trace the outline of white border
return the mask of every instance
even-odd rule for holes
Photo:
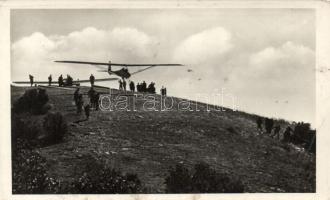
[[[329,113],[330,105],[330,71],[326,73],[317,73],[316,90],[316,107],[317,147],[317,193],[305,194],[293,193],[278,193],[280,194],[266,193],[232,194],[209,194],[167,195],[163,194],[155,195],[11,195],[11,188],[10,119],[10,13],[10,9],[75,9],[92,8],[96,9],[117,8],[129,8],[133,9],[138,8],[214,8],[311,8],[316,10],[316,68],[325,67],[330,69],[330,4],[325,1],[287,1],[283,0],[277,1],[176,1],[104,1],[83,1],[79,0],[69,1],[58,1],[44,0],[26,1],[22,0],[4,1],[0,1],[0,70],[0,154],[1,158],[0,163],[0,199],[22,199],[27,200],[31,199],[35,200],[40,199],[118,199],[122,200],[131,199],[144,199],[148,200],[159,199],[183,199],[181,200],[190,199],[220,199],[225,200],[240,199],[252,200],[261,199],[265,200],[272,199],[290,199],[294,200],[309,199],[319,199],[330,200],[329,190],[330,191],[329,177],[330,161],[329,151],[330,141],[329,133],[330,127]]]

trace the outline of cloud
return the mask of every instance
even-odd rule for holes
[[[240,100],[243,107],[248,108],[249,112],[262,113],[271,116],[289,116],[290,119],[301,120],[311,122],[315,122],[314,115],[310,114],[315,112],[315,76],[314,72],[315,62],[315,54],[313,50],[305,46],[288,41],[278,46],[269,46],[257,52],[252,53],[247,57],[245,66],[238,67],[232,72],[228,86],[236,95]],[[276,101],[280,102],[275,104]]]
[[[174,59],[181,62],[192,65],[197,65],[204,64],[216,60],[220,58],[231,49],[233,45],[231,39],[232,39],[231,34],[229,31],[221,27],[217,27],[208,29],[196,34],[190,36],[183,41],[175,50]]]
[[[127,27],[122,28],[118,27],[110,30],[102,30],[91,27],[87,27],[79,31],[72,32],[66,35],[53,35],[47,36],[41,33],[36,32],[13,43],[12,46],[12,80],[19,80],[26,79],[27,73],[38,74],[37,80],[44,79],[51,73],[56,75],[58,74],[74,73],[81,77],[90,74],[91,68],[88,66],[79,68],[79,72],[77,72],[77,66],[53,63],[54,60],[85,60],[105,62],[111,59],[115,61],[136,62],[140,62],[145,60],[153,55],[153,51],[156,43],[156,39],[136,29]]]

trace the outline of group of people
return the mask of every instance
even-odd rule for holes
[[[64,79],[62,73],[58,78],[58,85],[59,87],[68,86],[72,86],[74,82],[72,77],[68,74],[67,75],[66,79]],[[93,74],[91,74],[89,78],[91,86],[94,86],[95,78]],[[29,73],[29,78],[31,86],[32,87],[34,83],[34,77],[30,74]],[[53,78],[52,80],[52,76],[51,73],[48,77],[48,85],[51,86],[52,84]],[[79,83],[79,80],[78,81]]]
[[[138,92],[144,92],[154,94],[156,93],[155,83],[153,82],[147,85],[148,84],[144,81],[141,83],[137,83],[135,87],[135,83],[133,81],[129,81],[129,89],[131,92],[135,92],[135,89]],[[123,90],[126,91],[126,86],[127,84],[124,78],[123,80],[119,80],[119,90]],[[161,92],[162,95],[166,95],[166,88],[162,87]]]
[[[89,100],[89,104],[88,102],[85,106],[84,103],[83,98],[83,94],[80,93],[80,88],[77,88],[74,93],[73,98],[77,109],[77,113],[80,114],[81,114],[83,108],[84,108],[85,114],[87,119],[89,119],[90,114],[90,110],[93,108],[96,110],[100,109],[99,108],[99,103],[100,93],[96,92],[93,87],[91,87],[87,94],[88,94]]]
[[[279,141],[280,139],[281,126],[278,124],[275,126],[273,126],[275,120],[266,118],[265,121],[265,127],[266,133],[268,133],[270,137],[277,138]],[[293,134],[293,131],[291,127],[289,126],[288,125],[282,135],[282,141],[287,143],[291,141],[291,138]],[[264,131],[263,130],[262,123],[263,125],[263,119],[260,117],[258,117],[256,123],[257,121],[257,126],[260,132]]]

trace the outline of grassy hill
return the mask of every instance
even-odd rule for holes
[[[206,111],[206,104],[191,104],[192,109],[197,107],[200,111],[182,111],[175,109],[168,111],[146,111],[142,109],[145,100],[136,100],[135,107],[136,111],[92,111],[90,120],[84,121],[84,115],[77,115],[73,100],[74,88],[61,89],[57,88],[47,88],[50,103],[53,104],[53,110],[61,112],[65,117],[69,125],[69,133],[61,143],[36,149],[46,159],[47,171],[51,176],[56,177],[65,185],[71,182],[89,157],[107,160],[111,166],[124,172],[136,173],[144,184],[148,193],[165,193],[165,186],[164,181],[170,167],[180,163],[190,168],[195,164],[202,161],[210,165],[219,172],[225,172],[239,178],[243,182],[246,192],[315,192],[315,156],[298,150],[292,145],[283,143],[264,134],[259,133],[256,126],[256,116],[227,109],[223,111]],[[27,87],[11,87],[12,102],[22,95]],[[129,108],[133,109],[133,97],[130,93],[127,97],[130,101]],[[173,104],[176,109],[180,99],[174,98]],[[89,87],[81,87],[82,92],[86,93]],[[107,89],[97,88],[98,91],[106,93]],[[287,122],[280,121],[283,130]],[[33,119],[38,120],[37,116],[25,116]],[[160,95],[155,95],[156,100],[160,102]],[[112,93],[118,94],[119,90],[112,90]],[[87,96],[84,94],[84,101],[88,102]]]

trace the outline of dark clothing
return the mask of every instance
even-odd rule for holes
[[[79,97],[80,92],[79,94],[79,89],[75,89],[77,90],[74,92],[74,98],[73,98],[76,106],[77,106],[77,102]]]
[[[50,87],[52,82],[52,78],[51,74],[48,78],[48,84]]]
[[[89,79],[91,84],[91,86],[93,86],[95,81],[95,78],[92,74]]]
[[[93,88],[92,86],[91,88],[88,92],[88,96],[90,100],[90,103],[93,108],[94,105],[94,101],[95,97],[94,97],[96,92]]]
[[[291,136],[291,129],[292,128],[288,127],[287,128],[283,134],[283,142],[290,142]]]
[[[98,110],[99,108],[99,100],[100,94],[97,92],[95,92],[94,97],[94,104],[95,110]]]
[[[32,88],[34,81],[34,77],[31,75],[29,75],[30,83]]]
[[[257,126],[259,130],[262,130],[262,125],[263,121],[261,117],[258,117],[257,120]]]
[[[80,114],[82,110],[83,105],[84,101],[83,103],[83,98],[82,94],[79,94],[78,97],[76,107],[77,105],[77,113]]]
[[[147,86],[146,82],[143,81],[141,88],[141,90],[142,92],[146,92]]]
[[[135,90],[135,86],[133,81],[131,81],[129,85],[130,89],[130,91],[134,92]]]
[[[60,86],[61,88],[64,84],[63,80],[63,76],[61,75],[58,79],[59,88]]]
[[[90,106],[88,103],[84,108],[85,113],[86,117],[86,119],[89,119],[90,113]]]

